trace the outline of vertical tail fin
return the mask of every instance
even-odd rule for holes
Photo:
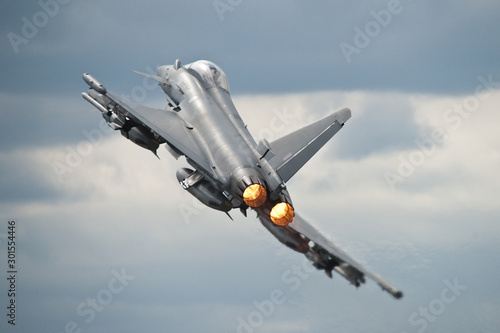
[[[312,156],[341,129],[344,124],[351,116],[351,112],[347,107],[341,110],[272,142],[269,145],[274,156],[268,160],[271,165],[277,172],[284,182],[287,182]]]

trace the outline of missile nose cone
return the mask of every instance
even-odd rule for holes
[[[290,204],[285,202],[282,202],[277,204],[271,209],[270,216],[272,222],[277,225],[280,226],[286,226],[293,221],[294,213],[293,207]]]
[[[244,201],[249,207],[256,208],[264,204],[267,199],[267,193],[263,185],[259,184],[252,184],[245,188],[245,189],[242,196]]]

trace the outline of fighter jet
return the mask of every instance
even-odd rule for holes
[[[99,81],[89,74],[83,74],[83,78],[90,88],[88,92],[82,93],[83,98],[99,110],[109,126],[133,142],[157,155],[157,149],[162,144],[177,159],[183,156],[189,166],[178,170],[176,176],[181,186],[208,207],[227,213],[234,209],[240,210],[246,217],[248,208],[254,210],[263,226],[268,230],[282,243],[293,250],[305,255],[317,269],[322,270],[331,278],[333,270],[357,287],[365,282],[365,276],[371,278],[383,289],[399,300],[402,296],[402,292],[380,276],[372,273],[348,256],[329,239],[296,213],[286,184],[316,152],[340,130],[351,116],[351,110],[344,108],[272,142],[262,138],[258,143],[250,133],[235,107],[231,98],[228,80],[221,68],[209,61],[201,60],[183,66],[177,59],[174,64],[157,67],[157,75],[135,72],[157,82],[166,95],[166,105],[162,108],[153,108],[135,103],[107,90]]]

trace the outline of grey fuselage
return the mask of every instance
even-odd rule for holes
[[[257,144],[239,115],[232,101],[228,88],[210,83],[199,76],[197,72],[189,70],[189,64],[178,68],[168,65],[159,67],[157,71],[158,76],[166,80],[159,84],[172,101],[178,106],[177,110],[192,134],[213,171],[212,176],[205,173],[204,177],[212,177],[221,187],[237,198],[241,198],[241,191],[251,183],[265,183],[271,199],[276,199],[281,191],[285,189],[284,183],[279,176],[257,149]],[[225,80],[225,75],[220,69],[216,68],[220,73]]]

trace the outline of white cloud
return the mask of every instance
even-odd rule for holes
[[[208,308],[226,309],[217,321],[207,320],[207,326],[236,330],[238,316],[245,316],[255,309],[251,302],[264,300],[274,288],[286,289],[280,278],[284,271],[303,259],[275,241],[250,214],[246,219],[234,212],[235,221],[230,221],[225,215],[193,204],[193,198],[176,183],[175,170],[186,165],[182,160],[176,161],[162,148],[159,159],[113,132],[92,146],[87,154],[59,180],[53,169],[54,160],[64,164],[68,153],[64,144],[42,148],[20,148],[0,154],[9,190],[15,187],[8,177],[21,173],[42,181],[33,184],[32,191],[50,190],[53,196],[1,202],[3,219],[18,217],[20,249],[29,290],[55,290],[54,294],[25,294],[25,299],[75,309],[77,305],[100,290],[110,277],[111,269],[123,267],[138,278],[100,315],[104,325],[112,325],[106,320],[122,313],[134,313],[133,318],[148,318],[156,328],[164,311],[171,313],[168,320],[179,327],[194,327],[189,323],[180,323],[176,318],[203,317]],[[352,255],[409,292],[410,299],[420,292],[422,297],[408,303],[396,303],[370,282],[358,291],[340,279],[329,280],[320,273],[312,274],[297,293],[287,293],[287,301],[262,326],[263,330],[282,327],[291,314],[308,313],[307,319],[298,321],[303,329],[333,324],[324,317],[341,294],[345,301],[334,308],[340,314],[358,307],[376,313],[375,320],[389,310],[396,314],[391,322],[380,319],[379,324],[408,330],[408,315],[436,296],[421,288],[435,279],[453,278],[458,273],[433,261],[456,263],[458,259],[448,252],[461,247],[470,247],[468,264],[476,270],[490,265],[481,258],[499,238],[497,191],[498,149],[499,135],[494,126],[500,119],[495,111],[500,95],[497,91],[440,144],[436,144],[432,154],[407,177],[392,190],[384,178],[385,171],[398,172],[399,156],[407,157],[420,149],[415,143],[383,149],[363,150],[363,141],[351,142],[350,137],[384,129],[392,110],[410,105],[405,115],[394,118],[390,128],[404,127],[416,129],[414,139],[425,140],[435,128],[445,126],[442,116],[449,106],[463,101],[467,96],[452,97],[386,93],[333,92],[287,95],[235,96],[235,104],[254,135],[265,127],[278,137],[344,106],[352,108],[353,117],[325,148],[306,165],[288,185],[298,212],[312,219],[325,233],[330,234]],[[199,212],[187,224],[178,208],[185,204]],[[52,321],[54,331],[68,320],[83,321],[79,316],[67,314]],[[341,147],[352,147],[360,152],[354,157],[339,153]],[[295,117],[279,118],[276,112],[285,110]],[[353,324],[352,319],[338,322],[343,328]],[[370,112],[378,112],[385,117],[371,117]],[[379,304],[381,299],[384,305],[376,309],[369,303]],[[349,318],[364,316],[357,310]],[[483,288],[495,288],[491,280]],[[67,290],[72,290],[71,297],[63,297]],[[371,122],[362,122],[363,117],[370,117]],[[78,142],[68,144],[77,150]],[[388,136],[397,142],[399,136]]]

